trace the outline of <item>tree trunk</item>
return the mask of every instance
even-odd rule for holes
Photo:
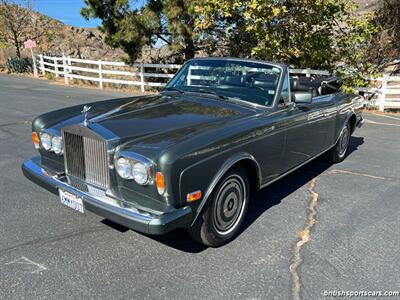
[[[16,56],[19,58],[21,58],[20,47],[20,45],[18,41],[17,33],[14,30],[13,33],[14,44],[16,48]]]
[[[185,42],[186,46],[184,50],[185,58],[185,60],[188,60],[194,58],[195,54],[195,49],[194,42],[192,38],[187,38]]]
[[[21,58],[20,47],[19,43],[17,41],[16,46],[16,54],[18,58]]]

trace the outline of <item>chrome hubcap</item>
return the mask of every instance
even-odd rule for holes
[[[234,175],[226,180],[223,185],[220,189],[216,197],[216,201],[214,202],[213,217],[213,223],[216,230],[219,234],[224,235],[228,234],[234,230],[239,222],[244,209],[244,204],[246,200],[246,192],[244,183],[241,177]]]
[[[343,131],[341,137],[339,141],[339,156],[342,157],[344,156],[347,150],[347,146],[348,148],[350,134],[347,126],[346,126]]]

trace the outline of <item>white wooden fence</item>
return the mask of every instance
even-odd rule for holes
[[[400,109],[400,76],[394,76],[384,75],[383,77],[372,79],[367,79],[371,81],[376,81],[376,85],[379,87],[373,88],[359,88],[358,90],[362,92],[368,93],[374,95],[372,100],[371,106],[379,108],[379,110],[383,112],[386,109]]]
[[[166,85],[166,79],[172,78],[181,65],[171,64],[137,64],[130,66],[122,62],[115,62],[96,60],[90,60],[74,58],[62,56],[62,57],[39,55],[38,60],[39,68],[44,76],[47,72],[55,74],[56,77],[64,77],[65,84],[69,84],[69,79],[78,79],[91,81],[99,83],[99,87],[102,88],[104,83],[110,83],[132,85],[140,86],[142,92],[144,92],[146,86],[155,87],[162,87]],[[304,74],[309,77],[312,75],[329,75],[330,73],[326,71],[307,69],[294,69],[289,72],[297,74]],[[117,69],[136,68],[137,72],[122,70]],[[116,76],[119,78],[110,78],[110,76]],[[148,78],[156,78],[149,81]],[[149,68],[154,71],[148,71]],[[94,77],[88,75],[94,74]],[[156,80],[165,82],[156,82]]]
[[[145,86],[160,87],[165,86],[165,82],[146,81],[147,78],[165,78],[169,79],[173,77],[176,71],[182,65],[168,64],[137,64],[130,66],[122,62],[115,62],[96,60],[90,60],[67,57],[56,57],[39,55],[39,68],[44,76],[47,72],[53,73],[57,77],[64,77],[65,84],[69,84],[69,79],[77,79],[98,82],[101,89],[104,83],[109,83],[140,86],[143,93],[145,90]],[[115,69],[118,68],[126,68],[128,67],[137,69],[137,72]],[[150,68],[164,71],[157,73],[145,71]],[[109,78],[110,75],[116,76],[119,78]],[[86,73],[95,74],[95,76],[90,76]],[[120,79],[127,77],[130,79]]]

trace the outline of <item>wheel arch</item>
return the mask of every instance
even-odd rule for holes
[[[356,127],[357,122],[357,118],[355,113],[353,112],[352,112],[349,117],[347,122],[345,124],[349,123],[350,125],[351,133],[353,133]]]
[[[229,170],[235,166],[240,166],[245,170],[248,175],[249,183],[250,184],[252,193],[254,193],[259,189],[261,185],[262,175],[260,166],[256,159],[251,154],[247,153],[240,153],[230,157],[230,158],[226,160],[216,173],[207,189],[201,202],[198,208],[195,213],[195,216],[191,225],[195,223],[209,199],[211,195],[218,183],[221,179]]]
[[[333,146],[334,145],[338,142],[338,141],[342,132],[347,124],[350,123],[351,131],[352,134],[356,128],[357,118],[356,113],[352,110],[350,110],[347,114],[347,115],[344,119],[344,120],[343,124],[339,127],[339,129],[336,134],[336,135]]]

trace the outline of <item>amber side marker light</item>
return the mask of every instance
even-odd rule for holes
[[[199,189],[199,191],[197,191],[187,194],[187,202],[192,202],[198,200],[202,198],[202,193]]]
[[[39,137],[37,133],[38,132],[32,132],[32,140],[36,149],[40,148],[39,147]]]
[[[161,195],[164,194],[165,190],[165,183],[164,176],[161,172],[157,172],[156,175],[156,179],[155,181],[158,193]]]

